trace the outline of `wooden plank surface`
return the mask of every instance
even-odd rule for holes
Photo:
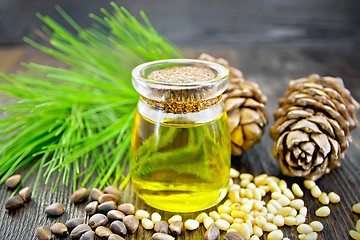
[[[232,65],[243,70],[247,79],[259,83],[262,90],[269,98],[266,110],[270,120],[261,143],[257,144],[252,150],[245,152],[243,156],[231,159],[233,166],[242,172],[247,172],[257,175],[263,173],[284,178],[290,183],[297,182],[302,186],[302,179],[285,177],[281,175],[278,163],[271,155],[273,143],[268,134],[269,128],[273,122],[272,113],[277,107],[277,98],[283,95],[287,88],[288,80],[316,73],[343,77],[346,86],[351,90],[354,97],[360,101],[360,67],[356,52],[344,53],[325,51],[305,51],[300,49],[272,48],[227,48],[190,48],[182,49],[186,56],[196,58],[203,50],[217,57],[223,57],[231,61]],[[42,225],[50,226],[56,222],[64,222],[71,218],[78,217],[85,217],[84,210],[85,204],[75,205],[70,202],[70,198],[72,186],[59,185],[56,191],[51,192],[55,182],[54,178],[46,185],[41,181],[37,192],[31,201],[22,208],[13,212],[6,211],[3,204],[12,193],[4,185],[0,186],[0,239],[12,240],[35,239],[36,229]],[[324,224],[324,229],[320,234],[319,239],[330,240],[349,239],[348,231],[354,228],[359,216],[351,212],[351,206],[355,203],[360,201],[360,129],[352,130],[353,142],[347,150],[341,168],[332,171],[317,182],[321,189],[326,192],[334,191],[340,195],[342,200],[338,205],[330,204],[331,213],[330,217],[322,219],[315,216],[314,212],[321,204],[312,198],[309,191],[303,188],[305,194],[304,199],[309,211],[307,222],[314,220],[319,220]],[[19,69],[19,61],[32,61],[56,65],[56,61],[50,59],[45,55],[27,47],[15,47],[11,48],[0,49],[0,71],[14,72]],[[131,184],[128,184],[122,194],[121,202],[130,202],[140,209],[145,209],[151,212],[157,211],[143,203],[134,193]],[[60,218],[47,218],[44,212],[45,207],[55,202],[60,202],[64,204],[66,211]],[[177,239],[203,239],[204,228],[200,226],[198,230],[192,232],[187,231]],[[128,235],[125,239],[150,239],[153,231],[145,231],[141,226],[139,231],[132,235]],[[284,234],[291,239],[298,239],[295,227],[283,227]],[[26,182],[26,186],[33,187],[36,177],[34,173]],[[158,211],[166,220],[174,213]],[[182,214],[185,219],[194,217],[198,213]],[[265,235],[260,239],[266,239]],[[26,170],[20,173],[25,174]]]

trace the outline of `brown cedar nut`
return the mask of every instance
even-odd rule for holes
[[[154,227],[154,231],[158,233],[161,233],[168,234],[169,230],[169,228],[167,222],[163,221],[159,221],[155,223]]]
[[[96,188],[92,188],[94,189],[91,189],[89,194],[90,196],[90,200],[94,201],[93,200],[97,201],[100,196],[104,194],[103,192]]]
[[[22,189],[19,192],[19,196],[26,202],[30,200],[31,200],[32,193],[29,187],[26,187]]]
[[[85,233],[89,231],[91,231],[91,229],[89,225],[87,224],[81,224],[77,226],[71,231],[70,237],[73,238],[79,238]]]
[[[111,231],[117,234],[124,236],[127,234],[127,229],[124,223],[118,220],[116,220],[111,223],[109,227]]]
[[[154,233],[151,238],[151,240],[175,240],[175,238],[169,235],[162,233]]]
[[[21,197],[17,196],[13,196],[11,197],[6,201],[5,206],[6,209],[11,210],[17,209],[21,207],[24,203],[24,201]]]
[[[214,222],[213,225],[212,223],[206,232],[204,236],[204,240],[217,240],[220,235],[220,231],[216,224]]]
[[[124,223],[128,230],[129,231],[132,233],[136,232],[136,229],[137,231],[139,225],[139,221],[137,217],[133,215],[129,215],[127,216],[123,219],[123,223]]]
[[[176,235],[180,235],[182,231],[183,226],[183,222],[181,221],[174,221],[176,222],[172,222],[169,227],[170,231],[174,234]]]
[[[81,189],[77,189],[71,196],[71,202],[75,203],[79,203],[84,201],[88,198],[89,194],[88,190],[85,188],[79,188]]]
[[[56,223],[49,229],[53,232],[51,233],[53,233],[57,235],[62,236],[66,235],[68,230],[66,226],[62,223],[58,223],[60,222]]]
[[[111,234],[108,239],[109,240],[126,240],[120,236],[116,234]]]
[[[224,240],[245,240],[243,236],[240,233],[236,232],[229,232],[224,236]]]
[[[121,191],[117,188],[113,186],[109,186],[104,189],[104,193],[108,194],[112,194],[117,195],[120,199],[121,195]]]
[[[14,188],[18,186],[20,184],[21,180],[21,175],[19,174],[15,174],[17,175],[14,175],[8,178],[5,182],[6,186],[10,188]]]
[[[45,212],[48,216],[53,217],[57,217],[62,215],[65,211],[65,210],[62,204],[60,203],[54,203],[50,205],[45,209]]]
[[[99,226],[105,226],[108,222],[108,218],[104,215],[100,213],[93,215],[89,220],[89,225],[91,228],[95,228]]]
[[[52,233],[49,227],[46,226],[42,226],[38,228],[36,235],[39,240],[50,240],[52,236]]]
[[[93,201],[86,205],[85,210],[86,214],[88,215],[92,215],[96,213],[98,205],[98,202],[97,201]]]
[[[106,227],[102,226],[100,226],[95,229],[95,233],[99,238],[103,239],[103,238],[107,239],[112,233],[112,231]]]
[[[113,201],[108,201],[103,203],[98,206],[98,210],[97,211],[104,214],[107,214],[109,211],[114,210],[117,208],[116,203]]]
[[[88,231],[86,232],[81,236],[80,240],[94,240],[95,238],[95,232],[93,231]]]
[[[125,216],[125,214],[118,210],[110,210],[107,214],[107,216],[110,222],[111,221],[120,220],[122,221]]]
[[[120,199],[121,198],[117,195],[113,194],[105,194],[101,195],[98,199],[98,201],[100,204],[110,201],[115,201],[113,202],[118,203]]]
[[[129,203],[126,203],[119,205],[117,209],[122,212],[126,215],[134,215],[135,213],[135,206],[133,204]]]
[[[70,233],[75,227],[77,227],[79,225],[84,223],[84,219],[82,218],[73,218],[75,219],[71,219],[66,222],[65,225],[68,229]]]

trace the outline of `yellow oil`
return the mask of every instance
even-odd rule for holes
[[[230,140],[226,112],[215,120],[204,124],[199,124],[177,120],[170,120],[159,123],[146,119],[137,112],[134,123],[131,148],[132,152],[131,170],[133,186],[137,194],[149,205],[159,209],[174,212],[191,212],[206,209],[218,203],[226,194],[228,182],[231,157]]]

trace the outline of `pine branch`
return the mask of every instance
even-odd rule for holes
[[[114,13],[101,9],[105,17],[89,14],[98,24],[86,29],[81,28],[70,16],[59,7],[55,7],[60,14],[75,30],[75,35],[47,16],[37,15],[45,24],[43,28],[43,38],[48,39],[51,47],[46,47],[27,38],[24,39],[27,43],[66,64],[66,68],[53,67],[34,63],[23,64],[27,71],[14,74],[0,74],[0,91],[8,100],[3,110],[6,114],[0,121],[0,184],[17,171],[33,163],[30,173],[38,167],[35,190],[41,178],[47,181],[53,176],[67,185],[72,180],[74,189],[79,186],[86,186],[93,175],[98,175],[91,187],[102,187],[122,180],[121,188],[125,186],[130,177],[125,170],[130,157],[131,128],[138,99],[138,95],[131,83],[131,70],[139,64],[148,61],[170,58],[178,58],[182,56],[174,45],[157,33],[144,13],[140,13],[145,26],[142,24],[124,8],[118,7],[115,3],[111,3]]]

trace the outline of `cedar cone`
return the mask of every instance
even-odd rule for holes
[[[241,71],[229,65],[228,61],[222,58],[216,58],[204,53],[200,55],[199,59],[218,63],[229,69],[230,73],[230,82],[228,87],[222,96],[224,101],[225,109],[227,111],[229,126],[231,134],[231,147],[233,155],[241,155],[244,150],[248,150],[261,140],[267,120],[264,108],[267,101],[267,98],[261,91],[258,84],[245,80]]]
[[[359,108],[359,104],[345,87],[342,78],[324,77],[314,74],[304,78],[290,81],[288,90],[283,97],[279,99],[280,108],[274,112],[275,121],[273,125],[270,129],[270,135],[275,142],[272,154],[279,160],[282,172],[286,175],[304,177],[309,179],[316,180],[326,173],[329,173],[331,169],[339,167],[344,156],[344,152],[351,141],[350,131],[359,125],[356,116],[356,112]]]

